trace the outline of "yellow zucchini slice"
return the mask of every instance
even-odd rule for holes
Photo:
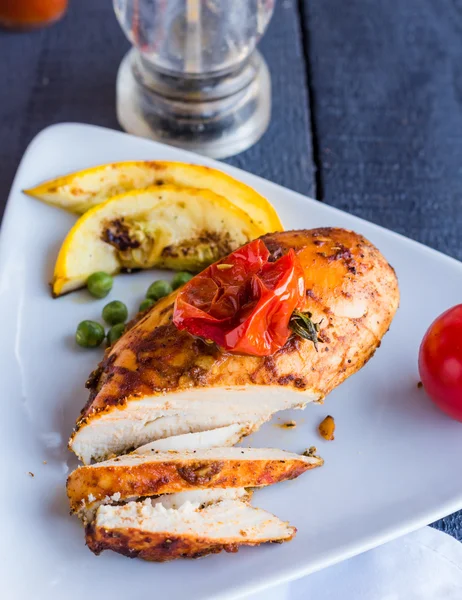
[[[204,166],[177,162],[153,161],[130,161],[103,165],[77,172],[45,182],[36,187],[24,190],[27,194],[50,204],[81,215],[96,205],[116,195],[135,189],[140,189],[155,185],[171,184],[178,186],[208,189],[222,196],[248,214],[264,233],[284,230],[281,222],[273,206],[262,196],[253,189],[221,171]]]
[[[240,246],[261,235],[262,231],[245,212],[224,198],[208,190],[170,186],[165,185],[130,191],[114,197],[96,206],[80,217],[63,242],[56,262],[52,286],[53,295],[58,296],[84,286],[88,277],[99,270],[114,275],[122,270],[135,269],[164,268],[197,272]]]

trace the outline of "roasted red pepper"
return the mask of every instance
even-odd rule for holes
[[[178,329],[187,331],[193,335],[212,341],[229,352],[259,356],[272,355],[285,344],[291,333],[289,321],[294,310],[303,306],[305,291],[303,270],[299,260],[292,249],[285,255],[273,262],[269,261],[270,254],[263,241],[255,240],[215,263],[193,278],[180,290],[175,303],[173,321]]]

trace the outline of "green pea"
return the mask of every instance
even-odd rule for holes
[[[146,293],[146,297],[153,300],[158,300],[163,297],[166,296],[172,292],[172,286],[168,281],[164,280],[157,280],[150,285]]]
[[[78,345],[87,348],[93,348],[99,346],[105,338],[105,332],[103,326],[95,321],[85,320],[78,325],[75,338]]]
[[[139,311],[142,312],[152,307],[155,303],[155,301],[150,298],[145,298],[141,303],[139,307]]]
[[[183,272],[177,272],[173,278],[171,283],[172,287],[174,290],[188,282],[193,276],[191,273],[182,271]]]
[[[109,345],[113,345],[122,335],[124,332],[125,328],[125,324],[123,323],[119,323],[114,325],[109,329],[107,336],[107,340],[109,344]]]
[[[113,285],[113,280],[112,276],[105,272],[96,272],[88,277],[87,282],[87,286],[89,293],[93,296],[97,298],[103,298],[107,296],[111,290]]]
[[[119,323],[123,323],[127,320],[128,316],[128,310],[125,304],[120,301],[115,300],[105,305],[102,311],[102,316],[105,322],[110,325],[114,325]]]

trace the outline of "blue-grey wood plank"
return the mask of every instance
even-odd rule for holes
[[[2,85],[0,99],[0,213],[3,208],[16,167],[27,145],[36,133],[50,124],[66,121],[78,121],[119,129],[115,113],[115,80],[119,64],[129,46],[115,18],[110,1],[92,2],[88,0],[70,3],[69,12],[62,21],[49,28],[29,33],[11,33],[0,31],[0,79]],[[247,152],[229,161],[250,171],[307,194],[314,194],[309,111],[307,99],[299,17],[296,0],[282,0],[277,3],[274,17],[261,46],[271,70],[273,82],[273,118],[269,129],[260,142]]]
[[[306,84],[306,74],[297,0],[277,0],[274,15],[260,46],[270,68],[272,80],[272,117],[270,125],[265,135],[253,148],[228,161],[232,164],[280,184],[310,196],[315,196],[315,179],[312,150],[309,102]]]
[[[93,2],[87,0],[71,2],[69,11],[62,21],[48,28],[37,31],[21,33],[11,33],[0,30],[0,79],[2,86],[0,97],[0,205],[2,211],[18,163],[29,142],[42,129],[50,124],[66,121],[80,121],[117,128],[114,99],[115,79],[118,66],[128,46],[112,12],[111,2]]]
[[[306,49],[309,59],[310,82],[318,159],[322,196],[326,202],[402,233],[462,260],[462,1],[456,0],[302,0]],[[436,526],[462,540],[462,512],[437,522]]]
[[[324,198],[327,202],[393,229],[458,258],[462,257],[462,2],[458,0],[347,0],[304,0],[305,24],[308,30],[311,82],[315,101],[313,107],[320,153],[319,159]]]

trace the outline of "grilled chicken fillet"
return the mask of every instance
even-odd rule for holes
[[[149,453],[124,455],[104,462],[78,468],[72,472],[67,481],[67,491],[72,511],[80,514],[94,509],[95,505],[102,503],[121,502],[138,497],[147,497],[198,489],[262,487],[297,477],[307,470],[322,465],[322,459],[314,456],[303,456],[275,449],[230,447],[183,451],[157,451],[153,450]]]
[[[303,408],[309,401],[318,401],[365,364],[373,354],[390,325],[399,303],[398,283],[394,271],[376,248],[360,235],[343,229],[321,228],[312,230],[290,231],[267,235],[262,238],[275,260],[293,247],[303,266],[307,293],[303,310],[312,312],[312,320],[320,323],[318,353],[312,342],[293,335],[281,350],[268,358],[230,354],[176,329],[171,321],[175,292],[159,302],[110,349],[100,367],[89,379],[91,393],[70,442],[70,448],[86,463],[126,451],[156,439],[241,423],[252,432],[277,411],[289,408]]]
[[[95,519],[86,529],[86,541],[89,548],[96,554],[109,549],[133,558],[137,557],[152,561],[166,561],[181,557],[195,558],[222,551],[236,552],[241,545],[258,545],[265,542],[281,542],[291,540],[297,530],[266,511],[251,506],[246,502],[239,500],[223,500],[202,508],[188,502],[175,509],[167,509],[160,503],[155,504],[148,499],[143,502],[131,502],[123,506],[99,506]]]

